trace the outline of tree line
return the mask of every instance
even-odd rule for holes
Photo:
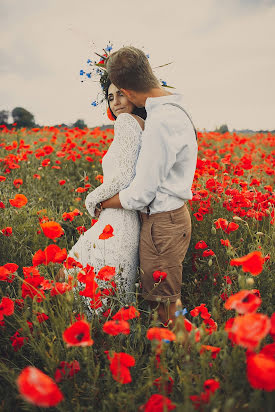
[[[44,127],[35,123],[34,115],[27,110],[21,107],[16,107],[10,112],[7,110],[0,110],[0,125],[4,125],[8,128],[16,127],[18,129],[23,127],[27,128]],[[66,127],[78,127],[79,129],[83,129],[87,127],[83,119],[79,119],[74,123],[67,126],[64,122],[60,125],[55,125],[55,127],[59,126]],[[10,114],[12,116],[13,122],[9,123]]]

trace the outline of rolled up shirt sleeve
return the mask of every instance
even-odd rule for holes
[[[173,165],[176,161],[177,148],[175,142],[170,144],[168,139],[171,139],[171,126],[161,121],[159,117],[155,115],[155,118],[150,119],[143,132],[142,137],[142,143],[136,167],[136,174],[129,186],[125,189],[119,192],[119,196],[120,202],[123,208],[129,210],[142,210],[154,199],[158,188],[166,178]]]

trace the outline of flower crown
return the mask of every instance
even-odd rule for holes
[[[109,43],[106,48],[103,48],[103,54],[101,53],[93,52],[98,56],[99,60],[93,60],[89,59],[87,60],[88,68],[85,72],[82,68],[80,71],[80,76],[82,77],[81,82],[83,82],[88,79],[93,79],[93,81],[100,83],[101,88],[101,92],[99,92],[97,98],[91,102],[91,106],[95,107],[102,103],[106,100],[106,93],[109,86],[109,80],[106,68],[106,61],[111,53],[112,48],[113,50],[113,44]],[[167,85],[167,82],[161,79],[158,79],[163,87],[174,88],[174,87]],[[156,67],[152,70],[166,66],[173,62]],[[145,54],[148,59],[150,58],[149,54]],[[109,118],[110,118],[109,113],[107,113]]]

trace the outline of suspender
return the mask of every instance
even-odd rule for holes
[[[169,103],[164,103],[164,105],[168,105],[167,104],[175,106],[179,108],[186,114],[190,121],[192,125],[195,132],[196,138],[197,141],[197,131],[190,116],[189,115],[183,108],[183,107],[175,103],[171,103],[173,102]]]

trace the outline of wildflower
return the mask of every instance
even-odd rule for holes
[[[161,341],[164,339],[171,341],[173,341],[176,339],[176,335],[171,331],[169,329],[154,327],[149,329],[148,328],[147,334],[148,335],[146,335],[149,340],[157,340]]]
[[[6,177],[4,176],[0,176],[0,182],[4,182],[6,179]]]
[[[66,180],[60,180],[59,183],[60,186],[64,185],[66,182]]]
[[[200,354],[205,353],[203,352],[207,351],[211,352],[211,356],[213,360],[214,359],[216,358],[218,353],[220,352],[221,348],[213,346],[207,345],[201,345]]]
[[[218,218],[214,224],[216,228],[216,229],[220,229],[220,228],[224,230],[226,229],[228,225],[228,221],[227,220],[223,218],[219,218],[219,220]]]
[[[167,379],[160,377],[154,380],[153,385],[157,387],[158,391],[161,391],[162,389],[163,386],[164,388],[164,392],[165,390],[166,394],[170,394],[171,393],[173,389],[174,381],[171,377],[170,375]]]
[[[160,282],[166,278],[167,277],[167,273],[166,272],[156,271],[153,273],[153,277],[156,283]]]
[[[122,320],[126,321],[140,316],[140,312],[133,306],[128,306],[130,307],[124,307],[122,308],[114,315],[112,317],[113,320]]]
[[[5,208],[5,204],[1,201],[0,202],[0,208],[4,209]]]
[[[228,234],[230,233],[237,230],[239,227],[239,225],[234,222],[230,222],[227,227],[224,231],[226,231],[224,232]]]
[[[204,250],[202,256],[205,257],[212,256],[216,254],[212,251],[214,250],[208,249],[206,250]]]
[[[230,247],[231,245],[229,239],[225,239],[224,241],[224,239],[220,239],[221,244],[225,246]]]
[[[64,397],[62,393],[59,389],[55,382],[48,376],[38,369],[32,366],[28,366],[22,370],[20,374],[17,379],[17,383],[18,389],[23,398],[27,401],[37,406],[42,407],[51,407],[56,405],[62,401]]]
[[[6,316],[11,316],[14,312],[14,304],[13,300],[12,300],[8,297],[3,297],[1,302],[0,305],[0,320],[1,322],[4,318],[4,314]]]
[[[217,390],[220,386],[219,382],[213,379],[209,379],[204,382],[204,389],[207,391],[209,391],[213,393]]]
[[[262,314],[253,313],[249,313],[242,316],[239,316],[226,322],[225,329],[228,333],[228,337],[232,342],[251,350],[254,350],[259,344],[264,337],[269,333],[271,325],[270,319],[266,315]]]
[[[130,326],[128,322],[124,320],[110,320],[112,321],[107,321],[103,326],[103,331],[108,334],[114,336],[116,336],[121,333],[126,335],[130,333]]]
[[[86,232],[87,230],[85,226],[79,226],[76,228],[79,234],[82,234]]]
[[[195,249],[204,249],[208,248],[207,244],[202,240],[201,240],[195,245]]]
[[[81,263],[77,262],[74,258],[70,257],[68,257],[64,263],[63,263],[65,268],[68,269],[73,269],[71,268],[77,267],[81,268],[83,267]]]
[[[80,366],[78,361],[77,360],[73,360],[75,361],[69,362],[61,361],[57,369],[56,369],[54,377],[56,382],[58,383],[63,380],[74,376],[74,375],[80,371]]]
[[[242,270],[245,272],[248,272],[255,276],[259,275],[262,272],[263,268],[264,259],[260,251],[254,251],[240,258],[233,259],[230,261],[230,265],[233,266],[242,266]]]
[[[12,282],[14,278],[14,273],[17,271],[18,267],[19,266],[13,263],[6,263],[5,265],[1,266],[0,267],[0,281],[6,281],[9,283],[11,283]]]
[[[17,188],[18,188],[23,184],[23,180],[21,179],[15,179],[13,182],[14,186]]]
[[[113,233],[113,228],[110,224],[106,225],[104,229],[103,230],[103,231],[99,237],[99,239],[107,239],[114,236]]]
[[[11,236],[13,232],[13,231],[12,227],[6,227],[1,230],[3,235],[7,237]]]
[[[130,373],[129,368],[134,366],[135,364],[135,359],[130,355],[126,353],[120,352],[118,353],[114,352],[110,354],[109,355],[109,351],[106,351],[107,356],[110,362],[110,370],[114,379],[118,382],[122,384],[126,384],[131,382],[132,380]]]
[[[174,410],[176,407],[176,405],[172,403],[172,401],[168,398],[162,395],[158,394],[153,394],[146,403],[147,404],[142,405],[142,409],[141,410],[145,412],[160,412],[165,410],[168,411]]]
[[[249,351],[247,351],[246,356],[247,367],[246,371],[248,380],[251,386],[255,389],[260,389],[271,392],[275,390],[275,378],[274,380],[275,372],[275,343],[267,345],[257,354]]]
[[[101,280],[108,281],[109,281],[115,276],[116,272],[116,271],[115,267],[105,266],[99,270],[96,277]]]
[[[16,194],[14,198],[15,199],[9,199],[10,204],[14,207],[19,208],[23,207],[28,201],[27,197],[25,195],[21,194]]]
[[[84,320],[81,320],[76,322],[66,329],[63,333],[63,339],[66,343],[68,347],[73,346],[89,346],[93,345],[94,341],[91,339],[90,334],[90,327],[88,323]]]
[[[64,231],[59,223],[52,221],[44,223],[40,223],[41,229],[42,229],[45,236],[51,239],[53,239],[61,237],[64,233]]]
[[[227,300],[224,305],[227,310],[234,309],[235,309],[237,313],[242,314],[251,313],[256,312],[259,306],[261,305],[262,301],[256,294],[251,291],[247,290],[241,290],[241,291],[235,294],[230,296]]]
[[[49,316],[44,313],[37,312],[36,314],[38,322],[41,323],[42,323],[48,319],[49,319]]]
[[[195,213],[194,214],[194,215],[197,220],[198,221],[202,221],[203,219],[203,215],[201,213],[197,212]]]

